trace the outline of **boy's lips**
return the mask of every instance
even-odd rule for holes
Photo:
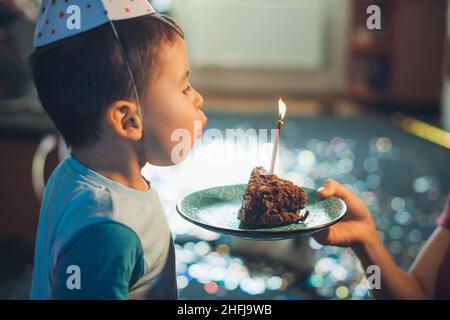
[[[203,135],[203,130],[206,126],[208,122],[208,120],[205,116],[205,120],[201,129],[196,132],[196,139],[200,139]]]

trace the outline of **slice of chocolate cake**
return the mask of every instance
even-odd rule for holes
[[[306,192],[301,188],[295,185],[290,181],[278,178],[275,174],[269,174],[263,167],[256,167],[253,170],[245,192],[243,198],[243,205],[239,212],[239,219],[246,224],[253,226],[264,227],[271,227],[289,224],[300,221],[302,217],[300,211],[305,207],[306,197]]]

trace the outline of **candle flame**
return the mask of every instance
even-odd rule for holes
[[[280,98],[278,102],[279,106],[279,116],[280,120],[284,120],[284,119],[286,112],[286,106],[282,99]]]

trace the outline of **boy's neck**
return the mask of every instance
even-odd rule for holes
[[[109,179],[133,189],[141,191],[147,191],[149,186],[142,176],[141,171],[142,168],[145,164],[145,160],[139,160],[137,154],[131,150],[112,150],[112,148],[103,148],[97,145],[95,147],[85,148],[73,148],[72,153],[73,157],[88,168]]]

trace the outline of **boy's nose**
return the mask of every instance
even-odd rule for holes
[[[200,110],[203,106],[204,104],[204,100],[201,94],[197,91],[195,91],[196,95],[195,105],[199,112],[201,116],[201,120],[204,128],[207,125],[208,121],[208,120],[204,113]]]
[[[194,89],[196,94],[195,105],[197,109],[201,109],[203,107],[204,101],[203,97],[202,96],[199,92]]]

